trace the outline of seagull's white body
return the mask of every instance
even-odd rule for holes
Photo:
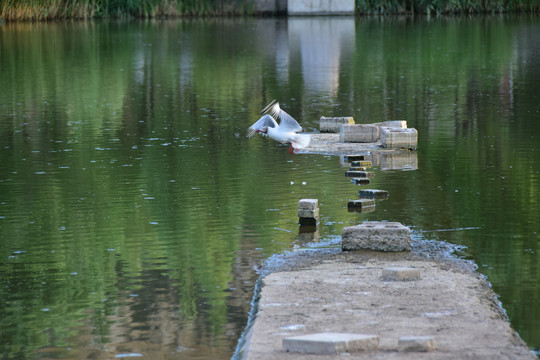
[[[311,139],[309,135],[297,133],[303,130],[296,120],[284,111],[280,109],[278,102],[274,101],[263,110],[263,116],[256,122],[248,128],[248,137],[252,137],[256,132],[266,135],[275,140],[282,143],[290,143],[294,150],[306,148],[309,144]],[[275,118],[279,118],[280,122],[279,125]]]

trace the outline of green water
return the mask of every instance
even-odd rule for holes
[[[318,198],[322,214],[318,241],[336,243],[343,227],[366,220],[397,220],[411,227],[416,240],[445,241],[466,247],[460,255],[475,261],[491,283],[515,328],[532,349],[540,348],[540,105],[540,20],[536,17],[483,17],[442,19],[372,18],[315,18],[25,24],[0,25],[0,353],[2,359],[104,359],[138,354],[150,359],[230,359],[246,322],[259,265],[268,256],[302,245],[298,235],[297,203],[300,198]],[[377,202],[376,211],[363,214],[347,212],[347,199],[356,197],[358,188],[347,180],[339,156],[289,153],[286,147],[263,137],[245,139],[245,129],[257,119],[260,109],[274,98],[309,131],[317,130],[319,116],[354,116],[357,123],[402,119],[419,130],[416,171],[387,170],[382,164],[375,165],[371,187],[390,191],[390,199]]]

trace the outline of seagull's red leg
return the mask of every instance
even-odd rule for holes
[[[295,152],[293,147],[292,144],[290,145],[288,150],[290,154],[294,154]]]

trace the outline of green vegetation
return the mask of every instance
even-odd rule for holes
[[[118,18],[145,18],[168,17],[197,16],[237,16],[254,14],[255,0],[25,0],[0,0],[0,21],[21,21],[30,20],[35,21],[71,19]],[[491,13],[519,13],[540,12],[540,0],[356,0],[357,14],[468,14]]]
[[[71,19],[116,18],[146,18],[192,16],[241,15],[250,14],[252,10],[251,2],[247,0],[29,0],[25,1],[17,0],[0,0],[0,19],[7,21],[30,20],[39,21],[48,20]]]
[[[357,0],[357,13],[362,14],[437,14],[475,14],[498,13],[506,13],[510,12],[517,13],[523,13],[538,12],[540,9],[540,1],[536,0],[413,0]]]

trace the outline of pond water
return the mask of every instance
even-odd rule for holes
[[[318,242],[335,244],[343,227],[367,220],[399,221],[412,228],[415,238],[448,242],[465,247],[460,255],[475,261],[494,288],[514,327],[532,349],[540,349],[540,144],[540,24],[539,17],[419,18],[323,18],[178,20],[139,22],[98,22],[0,25],[0,355],[6,359],[106,359],[133,356],[155,359],[230,359],[245,325],[260,264],[267,257],[304,245],[298,235],[297,201],[302,198],[319,198],[321,219]],[[369,213],[348,213],[346,200],[357,197],[358,187],[343,176],[346,169],[338,156],[288,153],[287,147],[263,137],[245,138],[245,129],[258,118],[260,109],[274,98],[309,131],[317,131],[320,116],[354,116],[357,124],[402,119],[420,132],[415,170],[405,171],[375,163],[371,188],[389,190],[390,196]]]

